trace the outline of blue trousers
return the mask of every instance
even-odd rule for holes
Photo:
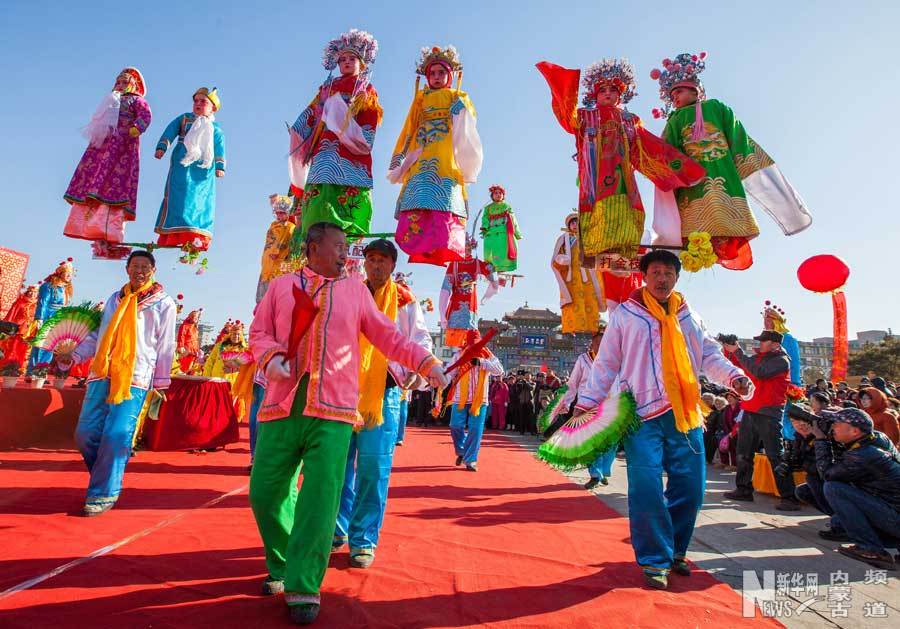
[[[685,434],[676,430],[674,414],[669,411],[659,417],[643,422],[639,430],[624,440],[627,462],[629,518],[631,539],[637,562],[647,572],[667,574],[675,558],[685,558],[692,535],[697,515],[702,505],[705,490],[706,470],[702,428],[698,427]],[[668,475],[667,485],[663,488],[663,471]]]
[[[109,389],[109,380],[96,380],[88,383],[75,434],[75,440],[90,474],[86,504],[103,504],[114,503],[120,494],[125,467],[130,457],[133,437],[137,422],[147,391],[134,387],[130,388],[131,398],[118,404],[109,404],[106,400]]]
[[[612,465],[616,455],[617,449],[615,446],[597,457],[594,462],[589,465],[588,470],[591,478],[601,479],[610,477]]]
[[[461,456],[466,464],[475,463],[477,459],[484,430],[487,413],[487,405],[482,405],[480,413],[476,415],[471,414],[471,405],[468,404],[460,411],[454,403],[451,408],[450,430],[456,455]]]
[[[397,437],[397,443],[401,442],[404,440],[406,424],[408,419],[409,401],[401,398],[400,403]]]
[[[252,462],[256,444],[257,436],[257,416],[265,395],[265,388],[254,382],[252,392],[252,400],[249,415],[249,434],[250,444],[251,462]]]
[[[897,539],[900,528],[900,513],[884,500],[847,483],[827,480],[824,484],[824,494],[850,539],[853,543],[865,550],[886,553],[886,544],[899,545]]]
[[[377,545],[385,511],[393,455],[396,442],[401,403],[399,387],[392,387],[385,390],[382,412],[384,421],[382,425],[375,428],[354,433],[351,437],[344,480],[335,529],[335,538],[348,539],[351,550],[362,549],[374,549]]]

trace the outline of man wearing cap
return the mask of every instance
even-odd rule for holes
[[[363,337],[360,341],[360,393],[359,410],[364,422],[364,429],[351,435],[344,481],[332,548],[336,550],[350,541],[350,567],[367,568],[372,564],[385,511],[392,460],[398,432],[402,390],[425,388],[426,384],[423,378],[396,362],[390,362]],[[402,336],[428,351],[432,351],[432,341],[419,303],[408,287],[391,279],[398,256],[395,244],[380,238],[368,244],[364,250],[367,288],[374,298],[377,308],[395,323]]]
[[[701,319],[687,304],[683,296],[674,290],[682,266],[678,257],[668,250],[655,250],[642,257],[640,264],[645,284],[613,311],[587,380],[579,387],[576,408],[583,413],[593,410],[612,393],[631,391],[642,426],[624,440],[627,463],[629,517],[632,546],[649,588],[666,589],[670,572],[687,577],[691,571],[685,557],[704,495],[706,467],[702,431],[703,415],[700,405],[699,371],[703,371],[710,379],[733,389],[743,396],[750,393],[752,385],[742,370],[723,357],[720,345],[709,335]],[[663,472],[668,483],[663,487]]]
[[[844,452],[836,459],[831,441],[816,423],[812,424],[817,469],[824,482],[824,494],[852,543],[838,549],[843,554],[882,569],[891,570],[895,569],[895,561],[886,548],[887,544],[898,545],[900,535],[900,455],[896,448],[879,442],[879,435],[874,432],[872,419],[864,412],[854,407],[834,412],[823,409],[820,416],[833,422],[832,438],[843,446]]]
[[[753,502],[752,479],[757,444],[762,441],[766,455],[769,460],[780,498],[776,509],[786,511],[799,510],[800,506],[795,496],[795,488],[791,470],[785,459],[782,437],[783,429],[783,415],[790,378],[790,360],[781,346],[782,334],[773,330],[766,330],[753,339],[759,342],[759,348],[753,356],[747,356],[737,344],[724,344],[727,357],[749,375],[755,386],[754,396],[740,404],[745,414],[738,428],[736,490],[724,493],[725,497],[733,500]]]

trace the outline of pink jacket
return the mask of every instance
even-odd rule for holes
[[[281,276],[272,280],[264,297],[257,307],[250,330],[251,351],[263,371],[274,356],[287,354],[294,305],[293,288],[304,289],[320,310],[299,345],[296,357],[290,361],[291,378],[285,380],[269,381],[264,400],[258,415],[259,422],[289,417],[299,381],[304,374],[310,374],[304,415],[323,419],[356,424],[362,423],[358,412],[359,334],[363,333],[387,358],[427,376],[433,365],[440,362],[428,351],[401,334],[396,324],[379,311],[367,287],[356,278],[326,278],[304,267],[298,272]]]

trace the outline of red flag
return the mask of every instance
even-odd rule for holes
[[[580,70],[569,69],[544,61],[536,64],[536,67],[546,80],[551,91],[552,107],[553,111],[564,130],[574,134],[580,77]]]
[[[490,328],[480,340],[464,348],[458,360],[444,370],[446,375],[458,367],[467,363],[473,358],[480,356],[482,350],[498,331],[497,328]]]
[[[288,348],[288,358],[293,360],[296,356],[299,344],[320,310],[304,290],[295,285],[292,287],[293,291],[294,304],[292,312],[292,324]]]

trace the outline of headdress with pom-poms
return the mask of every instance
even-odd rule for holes
[[[782,334],[788,333],[789,329],[787,326],[786,315],[784,310],[769,300],[765,300],[764,309],[762,312],[764,318],[771,318],[773,321],[774,330]]]
[[[273,212],[279,212],[290,213],[293,203],[293,201],[291,197],[287,195],[271,194],[269,199]]]
[[[494,184],[489,187],[489,195],[491,195],[492,196],[495,191],[497,191],[501,192],[504,196],[505,197],[506,196],[506,192],[503,186],[502,186],[498,184]]]
[[[45,281],[57,286],[61,285],[64,286],[65,296],[65,303],[68,304],[72,299],[74,292],[73,283],[71,278],[63,284],[61,278],[65,271],[69,271],[74,277],[75,271],[73,263],[73,258],[70,257],[65,260],[60,262],[54,271],[45,278]]]
[[[598,86],[607,83],[611,84],[616,87],[620,94],[620,100],[623,105],[628,103],[636,94],[636,86],[634,66],[625,58],[617,59],[608,59],[604,58],[590,65],[584,72],[582,78],[582,86],[585,91],[582,101],[585,106],[593,106],[596,102],[595,93]]]
[[[695,105],[695,119],[691,139],[696,142],[706,137],[705,125],[702,112],[702,101],[706,99],[705,89],[699,76],[705,69],[705,60],[708,56],[706,52],[693,53],[682,53],[676,56],[674,60],[667,58],[662,60],[663,69],[655,68],[650,73],[651,79],[659,81],[659,94],[663,104],[663,108],[653,108],[652,113],[655,118],[668,117],[674,108],[674,104],[671,94],[676,87],[689,87],[695,89],[698,95]]]
[[[449,73],[462,71],[463,67],[456,49],[452,44],[445,47],[434,46],[432,47],[423,47],[420,52],[420,56],[416,66],[416,73],[425,77],[428,67],[435,63],[439,63],[447,68]]]
[[[337,60],[341,52],[349,51],[356,55],[366,68],[372,65],[376,58],[378,50],[378,42],[371,33],[357,29],[352,29],[327,43],[323,51],[323,65],[326,70],[333,71],[337,66]]]

